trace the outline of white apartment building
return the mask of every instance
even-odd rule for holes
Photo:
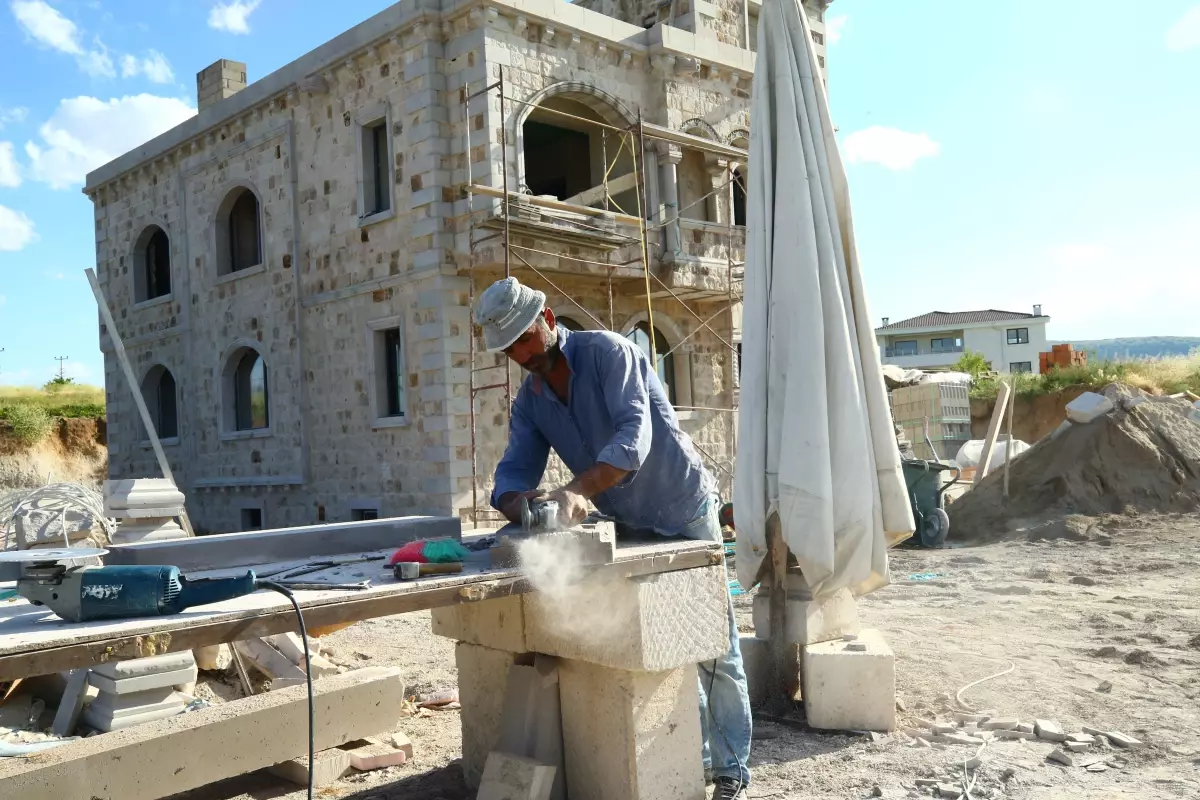
[[[876,333],[883,363],[925,370],[945,370],[952,366],[967,351],[982,353],[997,373],[1039,372],[1039,353],[1049,350],[1045,333],[1049,317],[1043,314],[1041,305],[1033,305],[1033,314],[992,309],[978,311],[952,312],[935,311],[892,323],[886,316]]]

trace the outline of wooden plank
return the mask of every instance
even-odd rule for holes
[[[720,155],[744,164],[748,163],[748,151],[731,145],[727,145],[698,136],[677,131],[650,123],[643,122],[642,126],[646,137],[671,142],[688,148]]]
[[[54,798],[58,800],[156,800],[308,754],[308,713],[307,686],[299,685],[136,726],[121,731],[84,738],[25,758],[0,759],[0,798]],[[327,677],[314,683],[314,749],[318,751],[390,731],[399,720],[404,700],[404,680],[400,669],[373,667]]]
[[[179,615],[113,622],[46,625],[49,612],[24,605],[27,620],[23,637],[14,636],[0,621],[0,681],[96,665],[107,661],[131,659],[298,630],[293,608],[279,595],[258,593],[220,604],[212,611],[186,611]],[[514,569],[384,584],[363,592],[295,592],[308,627],[316,628],[530,592],[534,587]],[[723,561],[723,551],[706,543],[690,543],[593,568],[590,575],[623,578],[708,566]],[[29,635],[29,629],[38,629],[36,637]]]
[[[985,440],[984,446],[972,485],[977,486],[987,473],[991,455],[998,437],[1001,425],[1006,414],[1011,388],[1007,383],[1000,382],[998,395]]]
[[[619,223],[636,226],[640,226],[640,220],[636,217],[614,212],[607,212],[603,210],[556,200],[552,200],[530,195],[526,195],[515,192],[508,192],[511,203],[519,202],[540,207],[590,216],[606,216],[611,214]],[[469,191],[473,193],[503,199],[505,195],[503,189],[477,184],[470,184]]]
[[[637,176],[633,172],[629,174],[610,180],[606,186],[602,184],[593,187],[581,193],[568,198],[562,202],[569,204],[588,206],[604,200],[607,192],[610,197],[637,187]]]

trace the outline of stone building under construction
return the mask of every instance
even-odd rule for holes
[[[198,75],[199,114],[88,175],[85,191],[95,208],[98,277],[196,529],[215,532],[422,513],[494,520],[487,503],[493,470],[507,440],[507,403],[521,381],[520,371],[472,340],[472,297],[507,271],[542,290],[566,326],[615,330],[652,349],[679,416],[728,496],[733,459],[745,201],[744,182],[757,0],[579,0],[403,0],[258,81],[247,83],[247,64],[220,60]],[[111,478],[154,476],[160,472],[108,332],[103,327]],[[805,0],[820,65],[824,69],[824,0]]]

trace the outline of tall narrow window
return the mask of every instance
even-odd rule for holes
[[[732,187],[733,199],[734,225],[746,226],[746,207],[747,201],[745,180],[743,168],[739,168],[733,172],[733,183]]]
[[[141,388],[152,423],[159,438],[165,440],[175,439],[179,436],[177,390],[176,382],[171,372],[166,367],[159,365],[151,369],[142,381]],[[144,439],[149,439],[149,432],[142,429],[141,434]]]
[[[363,203],[362,216],[368,216],[391,210],[391,190],[389,176],[390,153],[387,122],[385,118],[362,126],[361,136]]]
[[[401,342],[399,328],[395,328],[384,331],[384,336],[387,416],[392,417],[402,416],[404,412],[403,403],[403,384]]]

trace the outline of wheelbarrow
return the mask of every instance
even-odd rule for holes
[[[945,491],[959,480],[961,472],[958,467],[933,461],[903,459],[902,467],[916,526],[917,537],[922,547],[935,548],[943,546],[949,533],[950,521],[944,505]],[[955,474],[953,479],[943,485],[941,473],[952,470]]]

